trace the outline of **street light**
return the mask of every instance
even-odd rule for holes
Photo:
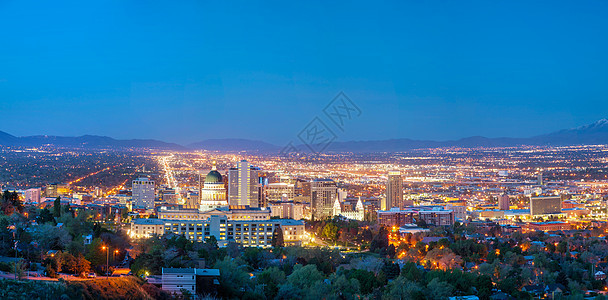
[[[106,279],[109,279],[109,274],[108,276],[109,270],[109,247],[103,246],[102,245],[102,250],[106,250],[107,254],[106,273]]]

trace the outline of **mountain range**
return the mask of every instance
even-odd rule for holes
[[[608,144],[608,119],[602,119],[592,124],[570,129],[561,130],[552,133],[525,138],[491,138],[476,136],[455,140],[444,141],[416,140],[406,138],[381,140],[332,142],[325,151],[338,152],[396,152],[424,148],[455,147],[465,148],[482,147],[507,147],[527,145],[536,146],[559,146]],[[241,151],[271,153],[276,153],[283,148],[263,141],[241,139],[210,139],[186,145],[182,145],[150,139],[140,139],[120,140],[103,136],[87,135],[76,137],[49,136],[43,135],[19,137],[0,131],[0,146],[23,146],[36,147],[46,145],[52,145],[57,147],[98,149],[103,148],[144,148],[174,150],[203,150],[232,152]],[[297,145],[297,149],[304,150],[308,147],[304,145]]]

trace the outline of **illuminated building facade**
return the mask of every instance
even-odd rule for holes
[[[33,188],[25,190],[25,195],[24,202],[27,203],[40,203],[41,193],[41,189],[39,188]]]
[[[498,208],[501,210],[509,210],[510,206],[510,203],[509,196],[505,194],[503,194],[498,196]]]
[[[293,201],[295,196],[295,187],[293,184],[283,183],[270,183],[265,188],[266,196],[266,200],[269,202],[289,201]]]
[[[381,206],[381,210],[389,210],[394,207],[401,208],[403,207],[403,181],[400,171],[388,171],[388,177],[386,187],[386,196]]]
[[[562,200],[560,196],[553,196],[549,197],[530,197],[530,214],[533,216],[544,215],[557,214],[561,214],[561,206]]]
[[[452,210],[447,210],[439,208],[414,207],[412,208],[408,208],[401,210],[394,208],[387,211],[378,211],[378,223],[382,225],[402,227],[408,224],[414,224],[422,221],[425,224],[437,226],[448,226],[454,224],[454,214]]]
[[[226,215],[229,220],[265,220],[270,219],[271,213],[270,209],[262,208],[238,209],[233,209],[221,208],[203,211],[196,209],[184,209],[178,206],[162,206],[158,208],[157,214],[159,219],[186,220],[203,220],[215,215]]]
[[[300,203],[296,203],[289,201],[291,202],[273,202],[269,203],[269,207],[271,212],[271,217],[277,217],[283,219],[290,219],[299,220],[304,217],[304,204]]]
[[[365,210],[362,202],[360,196],[354,208],[350,205],[344,205],[337,197],[334,203],[333,210],[333,216],[341,216],[347,219],[363,221],[365,217]]]
[[[142,177],[132,181],[132,196],[133,206],[140,207],[138,208],[152,209],[154,208],[155,192],[155,182],[148,179],[149,178]]]
[[[242,207],[240,208],[251,207],[255,208],[259,206],[259,191],[258,187],[259,177],[259,169],[252,166],[245,159],[237,163],[237,167],[230,169],[228,174],[229,178],[228,189],[228,202],[231,207]]]
[[[145,238],[151,236],[152,232],[160,235],[170,233],[184,236],[189,240],[201,242],[213,236],[216,238],[220,247],[225,247],[230,240],[240,244],[244,247],[260,247],[264,248],[271,247],[273,233],[277,230],[282,230],[285,245],[299,245],[304,238],[305,230],[303,221],[281,219],[265,220],[229,220],[226,216],[218,215],[214,215],[205,220],[167,220],[157,219],[153,221],[148,221],[149,219],[136,219],[131,222],[131,235],[135,238]]]
[[[313,219],[318,220],[323,219],[327,217],[331,217],[333,214],[333,206],[337,196],[338,189],[336,184],[333,180],[327,179],[319,179],[311,182],[311,193],[310,199],[312,214]]]
[[[222,175],[218,172],[216,166],[215,162],[213,162],[213,166],[211,171],[206,175],[203,186],[200,192],[201,198],[199,208],[202,211],[210,210],[218,208],[227,207],[229,202],[226,199],[226,189],[224,184]]]

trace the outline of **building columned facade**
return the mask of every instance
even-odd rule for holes
[[[215,215],[225,215],[230,220],[266,220],[271,218],[271,211],[265,208],[245,209],[229,209],[225,207],[211,210],[203,211],[196,209],[182,209],[178,208],[174,209],[170,206],[160,206],[157,213],[159,219],[186,220],[204,220]]]
[[[217,170],[215,162],[213,162],[213,166],[211,171],[206,175],[203,186],[200,191],[200,203],[199,210],[204,211],[228,206],[228,202],[226,198],[226,189],[223,180],[222,176]]]
[[[145,238],[155,234],[161,235],[171,233],[179,235],[184,235],[189,240],[201,242],[213,236],[218,240],[218,246],[224,247],[231,241],[237,242],[245,247],[271,247],[272,239],[275,230],[282,230],[285,245],[300,245],[304,237],[305,231],[304,222],[295,220],[285,219],[259,220],[229,220],[226,216],[214,215],[205,220],[180,220],[144,219],[136,219],[131,222],[131,230],[130,234],[135,238]]]

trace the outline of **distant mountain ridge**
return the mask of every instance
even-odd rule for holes
[[[526,138],[511,138],[507,137],[493,138],[488,138],[480,136],[475,136],[456,140],[442,141],[402,139],[397,139],[373,141],[357,141],[335,142],[328,146],[328,151],[345,152],[394,152],[425,148],[458,147],[462,148],[485,147],[507,147],[522,146],[526,145],[531,146],[558,146],[581,145],[603,144],[608,145],[608,119],[603,119],[594,123],[575,128],[562,130],[547,134]]]
[[[327,147],[326,151],[337,152],[395,152],[426,148],[456,147],[463,148],[486,147],[510,147],[527,145],[534,146],[557,146],[601,144],[608,145],[608,119],[603,119],[591,124],[528,138],[511,138],[507,137],[491,138],[475,136],[454,140],[445,141],[415,140],[406,138],[382,140],[334,142]],[[263,141],[242,139],[210,139],[190,144],[186,146],[149,139],[141,139],[119,140],[103,136],[86,135],[78,137],[38,136],[17,137],[4,132],[0,131],[0,145],[9,146],[40,146],[49,144],[64,147],[95,148],[148,148],[174,150],[202,150],[236,152],[243,151],[250,152],[277,153],[283,148]],[[306,151],[307,147],[303,145],[296,145],[298,149]]]
[[[53,145],[57,147],[78,148],[91,148],[95,149],[102,148],[149,148],[156,149],[179,150],[185,150],[185,147],[177,144],[150,139],[138,139],[120,140],[104,136],[86,135],[75,137],[50,136],[44,135],[17,137],[4,132],[0,131],[0,145],[7,146],[15,146],[38,147],[46,145]]]

